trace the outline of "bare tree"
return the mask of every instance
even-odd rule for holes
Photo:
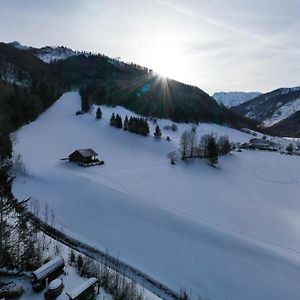
[[[13,171],[13,175],[16,177],[20,176],[25,177],[27,174],[27,172],[24,164],[22,158],[21,154],[18,154],[14,156]]]
[[[174,164],[172,165],[176,164],[176,163],[179,158],[178,152],[176,151],[171,151],[173,152],[169,152],[167,155],[167,156],[170,160],[171,164]]]
[[[51,226],[54,227],[55,227],[55,222],[56,218],[54,209],[51,209]]]
[[[181,156],[182,160],[185,160],[188,156],[189,152],[188,154],[189,146],[189,135],[187,131],[185,131],[181,136],[180,144],[181,146]]]
[[[44,214],[44,222],[47,223],[48,223],[49,217],[49,207],[48,203],[45,203]]]
[[[197,127],[193,126],[188,132],[189,148],[189,157],[192,158],[196,158],[197,154]]]
[[[39,217],[40,209],[40,205],[39,201],[35,198],[31,198],[31,203],[30,201],[32,213],[37,217]]]
[[[228,154],[231,150],[231,146],[229,140],[227,136],[221,136],[218,140],[218,146],[220,155],[224,155]]]

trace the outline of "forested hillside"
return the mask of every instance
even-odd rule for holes
[[[300,101],[300,87],[295,87],[293,88],[281,88],[261,95],[247,102],[241,104],[233,108],[237,112],[242,114],[257,121],[270,132],[277,135],[282,135],[295,137],[299,137],[299,131],[300,125],[299,121]]]
[[[10,45],[0,43],[0,72],[1,76],[0,81],[0,131],[10,131],[14,130],[25,123],[33,120],[43,111],[53,103],[62,93],[65,89],[65,85],[55,77],[51,67],[26,51],[18,49]]]
[[[219,104],[205,92],[198,88],[156,75],[150,70],[135,64],[130,64],[111,59],[101,54],[96,55],[81,53],[46,64],[34,55],[40,56],[40,52],[32,52],[29,48],[21,49],[2,43],[0,50],[2,54],[2,78],[7,82],[13,82],[28,89],[30,94],[45,98],[46,104],[52,103],[57,96],[59,91],[65,88],[70,89],[80,89],[83,97],[94,103],[104,103],[112,105],[121,105],[134,111],[144,116],[152,116],[171,119],[180,122],[210,122],[238,127],[245,127],[256,128],[256,122],[247,119]]]

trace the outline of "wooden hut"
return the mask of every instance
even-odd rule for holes
[[[97,157],[99,155],[93,149],[89,148],[87,149],[80,149],[76,150],[72,153],[69,156],[69,161],[83,164],[88,164],[99,161]]]

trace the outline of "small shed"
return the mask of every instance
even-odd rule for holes
[[[51,280],[55,279],[63,270],[65,265],[64,260],[61,256],[57,256],[50,261],[33,272],[32,273],[32,280],[31,278],[32,284],[34,289],[37,289],[41,288],[45,285],[46,279]]]
[[[99,155],[93,149],[89,148],[85,149],[78,149],[69,155],[69,160],[70,162],[74,162],[86,164],[99,161],[97,157]]]
[[[95,294],[95,286],[98,280],[96,279],[98,278],[91,277],[80,285],[72,290],[72,291],[66,293],[70,300],[75,300],[88,299],[92,298]]]

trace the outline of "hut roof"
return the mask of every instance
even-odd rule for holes
[[[45,278],[51,273],[59,267],[63,265],[64,265],[64,260],[61,256],[57,256],[47,263],[32,273],[36,276],[37,280],[43,279]]]
[[[98,153],[96,153],[93,149],[89,148],[85,149],[79,149],[73,152],[73,153],[77,151],[78,151],[82,157],[89,157],[98,155]]]
[[[97,282],[97,278],[91,277],[80,285],[71,291],[69,292],[67,292],[67,295],[71,298],[69,299],[74,299],[80,295],[82,293],[89,288],[94,284]]]

